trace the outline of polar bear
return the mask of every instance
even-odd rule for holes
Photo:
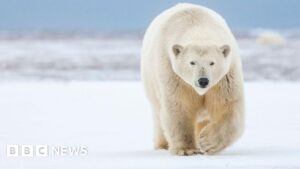
[[[204,7],[192,4],[179,4],[165,11],[154,19],[145,33],[142,50],[141,65],[141,73],[146,95],[150,102],[152,108],[154,120],[154,147],[157,149],[167,149],[173,154],[177,155],[210,154],[214,154],[221,151],[235,141],[242,133],[244,126],[244,109],[243,76],[238,46],[234,37],[223,18],[213,11]]]

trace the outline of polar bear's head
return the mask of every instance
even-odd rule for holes
[[[172,47],[173,55],[171,60],[173,71],[182,79],[196,90],[198,94],[203,95],[213,86],[219,82],[227,73],[229,71],[230,63],[229,52],[230,54],[230,48],[228,45],[218,46],[213,45],[209,46],[203,46],[192,44],[185,46],[183,46],[176,44]]]

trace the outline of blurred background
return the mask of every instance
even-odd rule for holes
[[[139,65],[141,44],[144,32],[149,24],[159,13],[182,1],[170,0],[154,0],[150,1],[134,0],[121,1],[113,0],[108,1],[92,0],[28,0],[24,1],[16,0],[0,0],[0,80],[57,80],[61,81],[80,80],[139,80]],[[250,1],[232,0],[188,0],[184,2],[196,3],[210,8],[222,15],[227,21],[237,39],[240,46],[245,79],[249,81],[300,81],[300,18],[300,13],[299,9],[300,1],[296,0],[283,1],[279,0],[254,0]]]

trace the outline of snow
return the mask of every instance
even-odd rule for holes
[[[68,82],[56,82],[52,81],[36,82],[16,82],[10,81],[0,83],[0,103],[1,107],[0,130],[0,168],[44,169],[91,168],[120,169],[118,168],[133,169],[195,168],[216,169],[238,169],[242,168],[249,169],[300,169],[300,120],[299,107],[300,83],[251,82],[247,82],[245,87],[246,93],[246,131],[240,140],[220,154],[213,156],[205,156],[201,155],[185,157],[172,156],[166,151],[153,151],[152,146],[152,118],[149,105],[144,95],[140,81],[90,82],[82,82],[78,81]],[[88,146],[88,156],[59,156],[37,157],[6,157],[6,144],[34,144]]]
[[[0,80],[41,80],[61,80],[65,81],[74,80],[136,80],[140,78],[139,72],[140,62],[140,51],[142,43],[142,33],[114,33],[110,34],[100,33],[50,33],[44,32],[32,33],[0,32]],[[246,81],[263,81],[267,80],[294,81],[300,80],[300,70],[299,66],[300,60],[300,30],[289,30],[276,33],[286,40],[286,43],[279,45],[263,45],[256,42],[257,38],[271,30],[251,30],[249,31],[234,32],[236,36],[240,48],[244,71]]]
[[[31,79],[74,80],[91,80],[108,79],[112,80],[135,79],[139,79],[139,60],[140,56],[139,52],[141,47],[141,36],[137,33],[133,35],[123,34],[118,35],[102,34],[84,34],[78,33],[72,34],[68,33],[64,34],[52,33],[39,33],[35,34],[29,33],[20,34],[14,33],[0,33],[0,79],[10,80],[15,79],[26,80]]]

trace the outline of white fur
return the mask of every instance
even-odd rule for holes
[[[154,19],[146,32],[143,43],[141,65],[142,80],[145,87],[146,94],[151,104],[154,118],[154,140],[155,148],[161,148],[168,149],[171,153],[179,155],[189,155],[199,153],[213,154],[222,150],[229,145],[241,135],[244,124],[244,110],[243,79],[240,58],[237,43],[226,23],[223,18],[213,11],[201,6],[189,4],[179,4],[165,11]],[[211,80],[207,88],[200,88],[196,82],[202,75]],[[228,45],[230,49],[229,55],[225,57],[222,50],[224,45]],[[173,50],[174,44],[182,47],[177,57]],[[197,62],[193,67],[189,64],[191,60]],[[211,61],[215,62],[215,66],[208,66]],[[201,116],[201,122],[198,121]]]

